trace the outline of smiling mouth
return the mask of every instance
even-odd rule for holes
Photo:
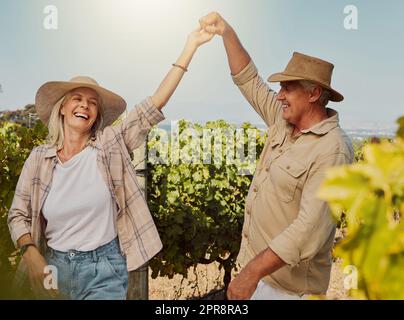
[[[86,114],[78,112],[77,112],[73,114],[76,116],[74,117],[81,118],[87,120],[89,119],[89,116]]]

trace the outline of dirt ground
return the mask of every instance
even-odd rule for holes
[[[167,277],[158,277],[154,279],[151,276],[151,270],[149,267],[149,300],[176,300],[199,299],[222,300],[224,297],[223,283],[222,282],[224,271],[219,269],[219,263],[212,263],[207,265],[199,264],[196,269],[190,268],[188,272],[188,279],[176,274],[171,280]],[[326,296],[326,300],[339,300],[354,299],[349,296],[348,291],[344,289],[344,276],[342,266],[342,260],[336,259],[333,263],[332,267],[329,287]],[[339,230],[337,230],[336,241],[341,240],[345,235]]]
[[[222,282],[223,272],[219,271],[217,262],[207,265],[198,265],[196,270],[190,269],[188,279],[178,275],[171,279],[164,277],[159,277],[153,280],[150,276],[151,272],[149,272],[149,299],[152,300],[162,299],[160,300],[189,299],[221,299],[223,296],[223,292],[214,293],[223,288]],[[343,281],[344,277],[341,267],[341,261],[335,261],[332,268],[330,283],[326,298],[332,300],[350,299],[344,287]]]
[[[222,279],[225,271],[219,270],[217,262],[207,265],[198,265],[196,269],[191,268],[188,273],[188,279],[178,275],[169,280],[167,277],[158,277],[155,279],[150,278],[151,272],[149,269],[149,300],[171,300],[178,299],[182,300],[189,299],[223,299],[224,295]],[[326,300],[342,300],[351,299],[347,290],[344,289],[344,275],[342,267],[342,261],[336,258],[332,266],[329,288],[326,295]],[[338,242],[345,237],[346,230],[337,229],[334,243]]]

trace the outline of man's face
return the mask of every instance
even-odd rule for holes
[[[305,91],[301,84],[297,81],[289,81],[285,82],[280,82],[281,88],[277,96],[277,100],[282,103],[282,116],[285,120],[294,125],[299,124],[299,123],[304,115],[309,109],[310,105],[309,99],[310,97],[310,93]]]
[[[81,133],[86,133],[90,131],[97,118],[98,112],[98,96],[96,92],[92,89],[83,87],[84,88],[78,88],[72,91],[71,96],[64,103],[63,107],[61,108],[61,112],[64,116],[64,125],[70,129],[72,129]]]

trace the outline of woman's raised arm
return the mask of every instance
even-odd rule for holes
[[[191,61],[194,54],[199,46],[209,41],[213,38],[214,34],[209,33],[205,31],[200,27],[195,30],[188,35],[187,41],[184,48],[182,52],[173,66],[165,77],[156,91],[152,97],[153,104],[160,110],[164,107],[174,92],[178,85],[181,80],[184,73],[187,69]]]

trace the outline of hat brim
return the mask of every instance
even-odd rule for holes
[[[327,89],[331,92],[331,95],[329,100],[336,102],[344,101],[342,100],[344,99],[343,95],[338,92],[329,86],[325,84],[319,82],[312,79],[296,76],[292,75],[288,75],[284,73],[275,73],[268,77],[267,81],[270,82],[283,82],[292,81],[305,80],[313,82]]]
[[[36,94],[35,101],[36,110],[38,116],[45,125],[48,125],[51,113],[54,106],[58,101],[70,91],[82,87],[92,88],[99,96],[102,102],[104,123],[104,127],[110,125],[123,113],[126,108],[126,103],[124,99],[118,95],[98,85],[81,82],[52,81],[44,84],[39,88]]]

